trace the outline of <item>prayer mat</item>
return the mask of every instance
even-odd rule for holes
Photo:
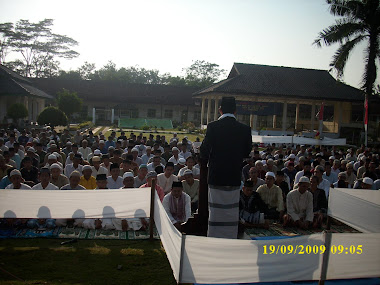
[[[322,232],[327,229],[325,224],[321,229],[307,229],[305,230],[293,227],[284,227],[280,224],[276,223],[269,224],[269,229],[259,228],[245,228],[245,233],[252,239],[258,239],[268,237],[278,237],[282,236],[287,237],[291,237],[303,235],[309,235]],[[360,233],[360,232],[352,228],[347,225],[341,224],[343,225],[336,225],[332,224],[328,232],[335,233]]]
[[[85,239],[122,240],[127,240],[150,239],[149,230],[142,231],[136,231],[130,230],[126,232],[114,230],[107,230],[99,229],[92,230],[80,228],[61,227],[57,227],[53,229],[40,228],[38,229],[0,229],[0,239],[15,238],[47,238],[70,239]],[[154,230],[154,238],[159,240],[159,235],[155,227]]]

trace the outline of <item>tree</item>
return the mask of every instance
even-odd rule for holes
[[[377,75],[376,59],[380,59],[380,9],[379,0],[326,0],[330,7],[330,13],[335,16],[341,17],[332,25],[320,32],[314,43],[320,48],[324,43],[327,47],[339,42],[340,45],[333,58],[330,66],[337,71],[338,77],[343,76],[345,66],[350,54],[353,50],[360,42],[367,41],[368,46],[364,54],[365,60],[365,69],[362,80],[362,89],[364,90],[366,99],[373,94],[374,86]]]
[[[219,65],[212,63],[207,62],[203,60],[197,60],[192,62],[191,66],[183,69],[185,72],[185,77],[186,85],[199,87],[201,88],[210,85],[220,78],[220,76],[224,74],[225,70],[219,69]]]
[[[56,107],[51,106],[46,108],[38,115],[37,120],[38,124],[40,125],[44,125],[46,124],[52,126],[50,127],[61,126],[66,126],[68,122],[68,119],[64,112],[63,112],[59,109]]]
[[[63,89],[63,91],[59,92],[58,93],[58,98],[57,100],[58,108],[66,114],[69,119],[71,119],[72,114],[76,113],[81,111],[82,101],[83,100],[78,97],[76,92],[71,92],[67,89]]]
[[[6,23],[0,24],[0,33],[1,37],[0,52],[1,59],[4,64],[6,54],[10,52],[19,53],[22,57],[17,60],[6,64],[22,71],[22,75],[28,77],[44,77],[57,75],[58,71],[59,62],[54,60],[57,58],[66,58],[70,59],[78,56],[79,54],[70,48],[78,44],[78,42],[67,36],[53,33],[51,27],[53,24],[53,19],[45,19],[37,23],[32,23],[27,20],[20,20],[14,25],[11,23]]]
[[[13,103],[7,110],[7,116],[13,119],[14,122],[16,122],[20,119],[24,118],[28,116],[28,111],[24,104],[20,103]]]

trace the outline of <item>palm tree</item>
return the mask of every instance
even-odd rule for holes
[[[341,17],[332,25],[322,31],[314,42],[314,44],[320,47],[324,44],[327,46],[337,43],[341,44],[334,55],[330,66],[337,71],[338,77],[342,77],[345,66],[351,52],[360,42],[367,41],[367,48],[364,53],[365,61],[365,69],[362,80],[362,88],[365,93],[365,100],[373,93],[374,85],[377,75],[376,59],[380,59],[380,9],[379,0],[326,0],[330,6],[329,10],[332,15]]]

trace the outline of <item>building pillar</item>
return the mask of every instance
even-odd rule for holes
[[[287,122],[287,102],[284,102],[283,105],[283,110],[282,125],[282,129],[283,135],[285,135]]]
[[[211,105],[212,99],[210,98],[208,99],[207,114],[207,125],[211,120]]]
[[[258,117],[255,113],[253,116],[253,130],[256,131],[257,131],[257,117]]]
[[[215,122],[218,118],[219,110],[219,100],[217,96],[215,99],[215,104],[214,108],[215,106],[214,113],[214,120]]]
[[[272,126],[274,130],[276,128],[277,116],[278,115],[273,115],[273,125]]]
[[[295,127],[294,125],[295,133],[298,129],[299,113],[299,103],[297,103],[296,106],[295,122]]]
[[[39,107],[38,103],[38,99],[35,99],[35,105],[34,118],[34,122],[38,121],[37,120],[38,112],[38,105]]]
[[[343,115],[342,104],[339,104],[339,103],[335,105],[337,108],[338,115],[338,119],[337,124],[338,124],[337,128],[337,132],[340,137],[340,132],[342,120]],[[334,111],[335,113],[335,110]]]
[[[114,121],[114,110],[112,107],[111,112],[111,122],[113,125]]]
[[[315,116],[315,103],[312,103],[311,119],[311,132],[315,131],[314,130]]]
[[[96,121],[95,115],[96,117],[95,108],[96,107],[93,107],[92,114],[92,121],[94,125]]]
[[[28,121],[31,122],[32,120],[33,107],[32,102],[33,104],[31,97],[28,97],[27,101],[28,117]]]
[[[205,105],[205,98],[202,98],[201,113],[201,128],[203,124],[204,123],[204,119]]]

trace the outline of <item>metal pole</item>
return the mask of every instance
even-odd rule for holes
[[[153,234],[154,216],[154,206],[155,194],[155,190],[156,180],[154,179],[152,179],[151,193],[150,214],[149,228],[150,232],[150,241],[153,241]]]
[[[178,284],[184,284],[182,283],[181,282],[183,270],[183,260],[185,245],[186,234],[182,233],[181,240],[181,245],[180,260],[179,269],[178,280]]]

